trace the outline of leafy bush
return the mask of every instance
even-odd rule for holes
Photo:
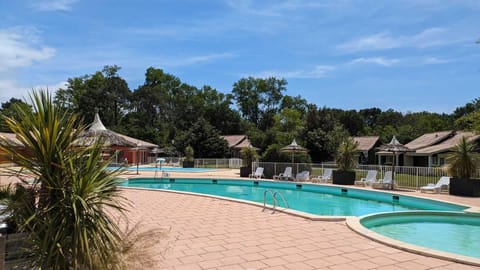
[[[258,155],[255,149],[250,147],[245,147],[240,151],[240,155],[243,161],[243,166],[246,167],[250,167],[252,163],[258,159]]]
[[[185,156],[185,160],[191,162],[194,160],[194,151],[193,147],[191,147],[190,145],[186,147],[184,151]]]

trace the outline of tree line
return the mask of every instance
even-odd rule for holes
[[[68,79],[66,87],[57,91],[54,99],[56,104],[62,108],[81,115],[84,123],[90,123],[98,110],[105,127],[117,132],[157,144],[169,155],[181,155],[187,146],[193,146],[195,157],[210,158],[228,157],[229,153],[227,143],[219,137],[223,135],[247,134],[253,145],[261,149],[263,161],[288,161],[289,157],[279,152],[280,147],[289,144],[295,137],[298,143],[309,149],[309,154],[299,158],[298,162],[320,162],[332,159],[340,142],[349,136],[379,136],[382,143],[387,143],[394,134],[400,142],[406,143],[425,133],[452,129],[480,131],[480,98],[458,107],[452,114],[426,112],[428,111],[401,113],[393,109],[383,110],[375,107],[358,110],[345,110],[320,106],[309,102],[300,96],[285,95],[288,84],[286,80],[273,77],[267,78],[243,78],[234,83],[230,93],[222,93],[207,85],[200,88],[184,83],[179,78],[160,69],[151,67],[146,70],[144,83],[135,89],[130,89],[126,81],[118,73],[120,67],[113,65],[91,74]],[[13,98],[1,104],[0,113],[9,116],[13,116],[12,105],[31,106],[21,100]],[[9,132],[8,126],[0,122],[0,131]]]

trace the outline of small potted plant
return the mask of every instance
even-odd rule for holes
[[[240,169],[240,177],[248,177],[252,172],[252,162],[256,161],[258,157],[258,155],[255,149],[251,147],[244,147],[240,152],[240,157],[241,155],[243,165]]]
[[[194,166],[194,150],[190,145],[186,147],[184,151],[185,157],[185,158],[183,161],[183,168],[193,168]]]
[[[451,177],[449,188],[449,193],[452,195],[475,197],[480,197],[480,180],[471,178],[476,171],[479,161],[478,154],[475,153],[475,144],[468,141],[466,137],[463,137],[455,147],[453,151],[447,159],[448,163],[448,172]]]
[[[354,170],[356,166],[357,162],[357,149],[358,143],[351,138],[346,138],[340,145],[337,151],[336,158],[336,162],[338,166],[338,170],[333,171],[332,178],[333,184],[350,185],[354,185],[355,179],[356,174]]]

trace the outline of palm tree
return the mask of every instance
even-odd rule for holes
[[[79,134],[85,129],[85,125],[78,125],[79,120],[77,116],[69,113],[54,105],[52,98],[47,91],[33,91],[30,98],[33,109],[29,111],[19,106],[13,108],[16,112],[17,117],[0,116],[23,146],[24,151],[18,151],[18,146],[5,139],[0,138],[0,150],[22,169],[16,172],[21,177],[34,176],[33,187],[38,190],[33,208],[28,216],[18,221],[18,229],[28,233],[29,237],[28,257],[32,267],[46,269],[115,269],[123,267],[117,263],[118,259],[117,244],[121,239],[121,231],[108,213],[124,212],[123,204],[125,200],[116,188],[118,171],[106,171],[108,161],[102,161],[102,142],[98,141],[91,146],[83,147],[74,147]]]
[[[357,160],[357,151],[358,143],[356,142],[351,138],[346,138],[340,145],[337,151],[336,160],[336,162],[338,166],[340,171],[349,171],[353,170],[356,166]]]
[[[476,147],[474,143],[468,141],[468,140],[464,135],[458,143],[454,148],[452,153],[447,158],[449,165],[448,169],[450,174],[455,177],[467,179],[474,175],[476,171],[479,158],[477,154],[475,154],[475,149]]]

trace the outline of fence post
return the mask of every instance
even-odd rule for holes
[[[420,170],[419,168],[415,168],[416,170],[416,190],[420,189],[419,188],[419,170]]]
[[[6,244],[6,235],[1,234],[0,237],[0,269],[2,269],[3,270],[5,266],[5,262]]]

